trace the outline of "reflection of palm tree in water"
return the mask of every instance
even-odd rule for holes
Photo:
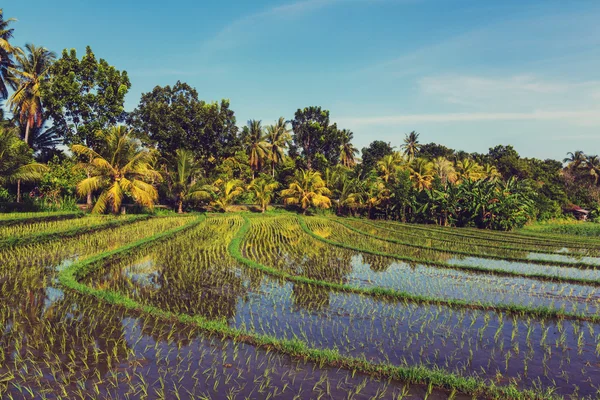
[[[380,256],[368,254],[362,254],[362,259],[365,264],[369,265],[370,269],[375,272],[384,272],[390,267],[393,262],[392,259]]]

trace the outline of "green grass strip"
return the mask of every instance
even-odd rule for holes
[[[527,314],[537,317],[567,319],[596,322],[600,322],[600,315],[588,315],[581,313],[575,313],[543,307],[530,307],[513,304],[501,304],[473,303],[462,300],[432,298],[379,287],[363,288],[312,279],[300,276],[291,275],[262,265],[244,258],[245,264],[267,272],[273,270],[273,274],[292,281],[316,285],[336,290],[354,293],[422,303],[443,305],[453,307],[468,308],[513,313],[522,315]],[[306,233],[318,240],[333,246],[369,254],[397,259],[405,261],[422,262],[410,258],[382,252],[362,249],[329,240],[317,235],[308,228],[302,217],[298,216],[299,222]]]
[[[382,237],[362,230],[346,223],[336,219],[328,218],[331,221],[340,224],[350,230],[362,235],[383,241],[419,249],[431,250],[465,256],[491,259],[532,264],[565,267],[584,269],[600,269],[600,265],[586,263],[584,262],[566,262],[551,260],[530,259],[519,257],[505,256],[485,254],[478,253],[459,250],[453,250],[432,246],[419,245],[408,242],[395,239]]]
[[[376,364],[361,358],[343,356],[336,349],[322,349],[310,348],[308,344],[297,339],[280,339],[267,335],[263,335],[230,327],[224,320],[209,320],[203,317],[170,312],[150,305],[144,305],[120,293],[92,288],[78,281],[101,266],[112,257],[123,255],[161,240],[167,239],[182,231],[198,224],[200,219],[181,227],[148,237],[117,249],[105,252],[91,258],[73,264],[61,272],[58,277],[60,284],[67,288],[85,295],[92,296],[101,301],[136,312],[140,312],[158,318],[194,325],[204,332],[258,347],[274,350],[286,355],[323,366],[348,369],[383,379],[392,379],[411,384],[431,385],[435,387],[458,391],[472,396],[496,399],[534,400],[543,399],[559,399],[550,388],[544,392],[527,389],[521,390],[513,383],[501,386],[473,377],[463,377],[437,368],[433,369],[422,366],[407,367],[397,366],[386,363]],[[250,225],[245,216],[245,226]]]
[[[55,221],[77,218],[84,216],[84,212],[60,212],[58,213],[39,213],[43,215],[32,215],[20,216],[12,218],[0,218],[0,226],[5,227],[20,224],[24,224]]]
[[[26,244],[42,243],[60,239],[67,238],[125,225],[151,218],[151,215],[136,215],[131,217],[114,219],[106,222],[103,222],[88,226],[78,227],[70,229],[52,232],[42,232],[35,234],[22,237],[8,237],[0,240],[0,249],[13,247]]]

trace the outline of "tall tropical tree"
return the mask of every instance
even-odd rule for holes
[[[85,169],[90,175],[77,185],[77,192],[81,195],[101,191],[92,212],[101,213],[108,209],[115,213],[119,212],[124,196],[129,196],[138,204],[151,208],[158,197],[157,191],[153,184],[162,179],[161,174],[152,167],[156,159],[156,152],[141,147],[139,141],[132,136],[132,131],[124,126],[116,126],[97,133],[97,151],[83,145],[73,145],[71,148],[73,152],[86,158],[89,162],[80,164],[80,168]]]
[[[413,131],[405,136],[404,143],[401,147],[404,151],[405,157],[406,155],[411,163],[415,158],[417,153],[421,147],[418,139],[419,137],[419,133]]]
[[[410,178],[415,188],[420,191],[420,190],[429,189],[433,180],[433,164],[426,159],[422,158],[418,158],[413,161],[410,167]]]
[[[26,126],[24,138],[25,142],[29,145],[29,133],[31,128],[36,127],[40,128],[43,121],[42,88],[42,84],[50,78],[50,68],[56,57],[54,53],[43,47],[38,47],[32,44],[25,45],[27,52],[23,54],[17,54],[15,58],[15,62],[14,66],[8,68],[10,75],[10,80],[16,88],[15,92],[11,95],[7,104],[11,109],[14,115],[18,115],[19,121]]]
[[[341,131],[341,138],[342,142],[340,146],[340,163],[346,167],[351,168],[356,164],[356,160],[355,155],[359,153],[359,150],[352,144],[353,134],[351,131],[345,129]]]
[[[484,171],[482,166],[475,161],[466,157],[465,159],[461,160],[456,163],[456,169],[458,173],[459,179],[464,180],[478,180],[484,177]]]
[[[394,152],[394,153],[386,155],[380,160],[376,163],[379,175],[383,180],[386,183],[393,179],[397,172],[405,162],[402,156],[399,152]]]
[[[12,45],[10,41],[13,37],[13,33],[14,29],[9,26],[16,21],[14,18],[4,19],[3,11],[0,7],[0,98],[5,99],[8,97],[8,87],[13,85],[9,78],[10,78],[10,74],[9,69],[13,67],[13,55],[22,53],[18,47]]]
[[[285,155],[285,151],[291,139],[291,130],[287,128],[287,121],[281,116],[278,121],[273,125],[268,126],[266,129],[266,136],[269,147],[269,156],[271,163],[271,169],[272,177],[275,177],[275,166],[283,162]]]
[[[266,178],[255,178],[250,184],[248,188],[250,190],[254,193],[259,204],[261,208],[261,212],[264,213],[271,202],[275,194],[275,190],[279,187],[279,183],[275,181],[264,179]]]
[[[578,169],[581,165],[585,163],[586,159],[586,154],[582,151],[579,150],[574,152],[569,152],[567,153],[567,157],[562,161],[567,164],[568,168],[572,170]]]
[[[178,213],[182,213],[184,201],[191,199],[203,199],[207,198],[206,192],[202,186],[198,184],[197,179],[201,176],[203,171],[199,162],[196,160],[192,151],[184,149],[177,149],[174,161],[174,167],[171,171],[165,166],[165,177],[169,186],[170,190],[174,195],[177,206]]]
[[[592,155],[590,156],[586,156],[585,164],[583,166],[593,181],[594,185],[598,185],[600,178],[600,158],[596,155]]]
[[[308,170],[297,170],[294,177],[294,180],[290,183],[288,188],[281,191],[281,195],[284,200],[284,204],[289,205],[296,205],[300,206],[305,214],[307,209],[311,206],[319,208],[328,208],[332,205],[329,196],[331,193],[319,172]]]
[[[253,180],[257,172],[261,170],[265,160],[269,157],[270,145],[266,140],[266,136],[260,120],[250,120],[248,123],[249,135],[248,139],[249,141],[248,146],[250,165],[253,171]]]
[[[0,185],[14,184],[15,182],[19,186],[21,181],[30,182],[36,181],[41,179],[43,173],[47,171],[47,167],[41,164],[32,162],[33,158],[31,149],[20,139],[16,130],[0,127]],[[17,202],[21,202],[20,189],[18,186],[17,195]]]
[[[445,186],[449,183],[455,183],[457,179],[457,174],[455,169],[453,163],[444,157],[437,157],[431,162],[432,173],[439,178],[443,185]]]

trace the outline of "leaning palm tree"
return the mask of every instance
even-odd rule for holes
[[[567,153],[567,157],[562,161],[567,164],[568,168],[572,169],[573,170],[578,169],[586,160],[586,156],[583,151],[578,150],[578,151],[573,152],[569,152]]]
[[[183,213],[183,202],[190,199],[202,199],[207,198],[206,193],[202,186],[197,183],[197,179],[201,176],[202,170],[200,163],[196,160],[192,151],[184,149],[177,149],[175,155],[174,168],[171,172],[165,166],[165,177],[171,191],[175,196],[175,200],[177,204],[178,213]]]
[[[275,181],[270,181],[264,178],[255,178],[250,184],[248,188],[249,190],[253,191],[261,208],[261,212],[264,213],[274,197],[275,191],[279,186],[279,183]]]
[[[116,214],[121,208],[123,198],[128,195],[138,204],[151,208],[158,197],[157,189],[152,184],[162,179],[161,174],[152,167],[157,155],[154,151],[142,148],[137,140],[133,138],[132,131],[123,126],[116,126],[97,133],[99,143],[98,152],[88,147],[81,145],[73,145],[71,148],[73,152],[87,158],[89,162],[80,164],[78,168],[85,169],[90,175],[77,185],[77,192],[82,195],[97,191],[101,192],[91,212],[102,213],[108,208]]]
[[[418,141],[419,133],[413,131],[405,136],[404,143],[401,147],[404,151],[404,155],[408,157],[409,161],[411,162],[416,158],[416,153],[420,150],[421,146]]]
[[[294,177],[294,180],[290,183],[288,188],[281,191],[281,195],[284,200],[284,204],[289,205],[299,205],[305,214],[307,209],[311,206],[319,208],[328,208],[332,205],[329,197],[330,191],[327,187],[319,172],[307,170],[297,170]]]
[[[17,54],[15,65],[8,68],[10,75],[10,79],[16,88],[15,92],[11,95],[7,103],[14,115],[18,115],[20,122],[26,124],[24,140],[29,144],[29,133],[31,128],[36,127],[40,128],[43,121],[42,95],[41,90],[42,83],[49,79],[51,66],[56,57],[54,53],[43,47],[37,47],[32,44],[26,44],[27,54]]]
[[[273,178],[275,175],[275,166],[283,162],[285,155],[285,151],[291,139],[291,130],[287,128],[287,123],[283,117],[280,117],[278,121],[273,125],[268,126],[266,129],[266,136],[269,147],[269,158],[271,162],[272,176]]]
[[[14,18],[4,19],[3,15],[3,11],[0,7],[0,98],[5,99],[8,97],[8,87],[13,87],[13,84],[10,80],[10,74],[9,70],[13,65],[13,56],[21,53],[20,48],[11,45],[10,40],[13,36],[14,29],[9,28],[10,24],[16,21]]]
[[[16,130],[0,127],[0,185],[4,185],[17,183],[17,202],[21,202],[20,181],[29,182],[37,181],[42,178],[42,174],[47,170],[47,166],[40,164],[31,162],[32,158],[31,149],[20,139]]]
[[[269,156],[270,147],[269,143],[265,141],[266,137],[260,120],[248,120],[249,136],[249,156],[250,166],[253,172],[253,180],[256,172],[261,170],[265,160]]]
[[[356,164],[356,160],[355,156],[359,151],[351,142],[353,138],[353,133],[350,131],[345,129],[341,131],[342,142],[340,146],[340,163],[346,167],[351,168]]]

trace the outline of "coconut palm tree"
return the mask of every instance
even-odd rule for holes
[[[249,136],[249,148],[248,146],[250,166],[253,172],[253,180],[256,172],[261,170],[265,160],[269,156],[270,144],[265,141],[266,136],[259,120],[248,120]]]
[[[402,156],[398,151],[393,153],[385,156],[377,162],[377,168],[379,175],[386,184],[394,177],[396,173],[401,167],[405,161]]]
[[[590,156],[586,156],[585,162],[583,166],[589,175],[592,179],[595,185],[598,185],[600,178],[600,158],[596,155],[592,155]]]
[[[432,169],[432,173],[439,178],[443,185],[446,186],[448,182],[455,183],[457,179],[457,174],[455,169],[453,163],[444,157],[437,157],[432,161],[431,165]]]
[[[199,162],[196,160],[192,151],[184,149],[177,149],[174,162],[175,167],[171,172],[165,166],[165,177],[172,193],[174,194],[177,205],[178,213],[183,213],[183,202],[190,199],[205,199],[209,197],[206,193],[205,188],[197,183],[197,179],[201,176],[203,171]]]
[[[13,67],[13,56],[21,53],[20,48],[11,45],[10,40],[13,36],[14,29],[9,28],[10,24],[16,21],[14,18],[4,19],[3,11],[0,7],[0,98],[5,99],[8,97],[8,87],[14,84],[9,80],[10,76],[9,68]]]
[[[10,75],[10,80],[16,88],[15,92],[11,95],[7,103],[14,115],[18,115],[20,122],[26,124],[24,140],[29,145],[29,132],[32,127],[41,127],[43,120],[43,112],[41,87],[44,81],[49,80],[51,66],[56,57],[54,53],[43,47],[37,47],[31,43],[26,45],[27,54],[17,54],[15,58],[15,65],[8,68]]]
[[[257,178],[252,181],[248,187],[249,190],[253,191],[256,197],[261,208],[261,212],[264,213],[274,197],[275,191],[279,186],[279,183],[275,181],[270,181],[264,178]]]
[[[502,177],[501,176],[500,172],[498,171],[496,167],[490,164],[485,164],[482,171],[483,175],[491,180],[497,180]]]
[[[433,178],[433,167],[432,163],[427,160],[423,158],[418,158],[413,161],[410,167],[410,179],[413,183],[413,186],[418,190],[430,189]]]
[[[308,170],[297,170],[294,177],[294,180],[290,183],[288,188],[281,191],[281,195],[284,200],[284,204],[289,205],[299,205],[305,214],[307,209],[311,206],[319,208],[330,208],[331,202],[329,196],[331,192],[327,187],[319,172]]]
[[[31,149],[19,137],[16,129],[11,129],[0,127],[0,185],[12,184],[17,183],[18,187],[22,181],[31,182],[36,181],[42,178],[42,174],[47,170],[47,166],[40,164],[31,162],[32,158]],[[20,187],[17,189],[17,202],[21,202],[20,193]]]
[[[137,140],[133,138],[132,131],[123,126],[116,126],[97,133],[99,145],[97,151],[82,145],[75,145],[71,147],[72,151],[89,159],[89,162],[80,164],[80,168],[85,169],[90,175],[77,185],[77,191],[81,196],[96,191],[101,191],[92,212],[101,213],[110,207],[112,212],[117,213],[120,209],[124,197],[129,196],[138,204],[151,208],[158,197],[158,192],[152,184],[162,179],[160,173],[153,169],[152,165],[156,158],[156,152],[142,148]]]
[[[456,168],[460,180],[473,180],[473,181],[481,179],[484,175],[483,171],[483,167],[475,161],[471,159],[466,158],[461,160],[456,163]]]
[[[275,177],[275,166],[283,162],[285,155],[285,151],[291,139],[291,130],[287,128],[287,121],[281,116],[278,121],[273,125],[268,126],[266,129],[267,137],[267,141],[270,147],[269,157],[271,162],[272,171],[272,177]]]
[[[567,164],[568,168],[572,169],[573,170],[578,169],[586,160],[586,156],[583,151],[578,150],[578,151],[573,152],[569,152],[567,153],[567,157],[562,161]]]
[[[405,136],[404,143],[401,147],[404,151],[404,155],[408,157],[409,161],[411,162],[416,158],[416,153],[420,150],[421,146],[418,141],[419,133],[413,131]]]
[[[244,192],[243,181],[235,179],[226,181],[221,179],[219,179],[214,182],[211,188],[214,200],[210,203],[214,206],[226,212],[229,210],[229,206]],[[198,195],[202,195],[202,193],[198,191]]]
[[[341,133],[342,142],[340,146],[340,163],[344,166],[348,168],[352,168],[356,164],[356,160],[355,156],[359,151],[351,142],[353,138],[353,134],[351,131],[344,129]]]

